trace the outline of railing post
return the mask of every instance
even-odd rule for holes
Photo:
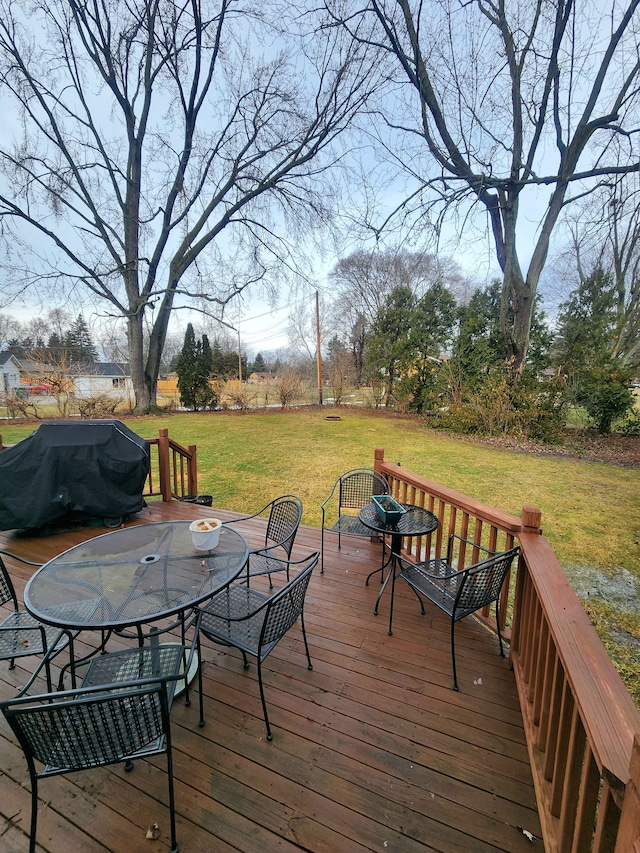
[[[160,428],[159,433],[158,456],[159,470],[160,490],[163,502],[170,502],[172,498],[171,491],[171,478],[170,473],[169,450],[168,428]]]
[[[640,735],[635,735],[630,766],[630,778],[626,786],[615,849],[615,853],[637,853],[640,848],[640,841],[638,836],[640,824]]]
[[[521,512],[522,528],[523,532],[540,534],[542,533],[541,522],[541,511],[538,507],[530,505],[524,505]]]
[[[197,445],[189,445],[188,450],[191,455],[188,461],[187,471],[188,489],[188,494],[193,495],[198,495],[197,476]]]
[[[374,471],[382,477],[382,465],[384,462],[384,448],[376,448],[374,452]]]

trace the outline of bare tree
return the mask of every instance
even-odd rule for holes
[[[570,225],[572,235],[571,258],[573,262],[573,275],[571,287],[575,287],[576,274],[582,283],[597,269],[608,271],[615,285],[616,301],[616,321],[611,338],[611,357],[622,365],[636,368],[640,363],[640,179],[636,173],[611,180],[576,207]]]
[[[0,314],[0,350],[1,352],[10,340],[19,338],[21,333],[21,324],[13,316],[6,314]]]
[[[598,0],[451,0],[363,0],[359,5],[326,3],[329,14],[356,39],[376,46],[382,56],[396,61],[395,100],[387,93],[380,107],[390,134],[382,141],[389,161],[407,173],[415,188],[395,209],[389,219],[416,222],[438,232],[448,215],[462,215],[464,227],[477,208],[484,213],[503,275],[502,316],[511,369],[515,378],[524,365],[539,278],[546,262],[551,238],[563,208],[603,180],[640,169],[635,139],[638,129],[639,62],[637,33],[639,0],[612,0],[606,7]],[[536,224],[535,234],[525,246],[524,224]],[[618,159],[612,140],[626,146],[626,159]],[[513,312],[513,323],[507,323],[510,306]]]
[[[332,146],[377,82],[367,51],[336,30],[313,31],[312,20],[269,3],[256,8],[249,0],[146,0],[135,3],[102,4],[91,0],[45,0],[31,5],[0,0],[0,78],[5,105],[10,99],[19,111],[21,136],[1,149],[0,215],[17,293],[37,281],[40,288],[78,290],[126,322],[129,357],[138,410],[155,405],[156,384],[170,316],[174,308],[194,300],[201,310],[222,316],[225,305],[251,283],[266,280],[277,262],[290,261],[282,236],[288,224],[300,229],[312,217],[328,216],[332,186],[321,178],[336,156]],[[148,339],[145,343],[145,324],[150,318]]]
[[[273,384],[273,388],[275,395],[283,409],[287,408],[303,396],[305,388],[305,383],[299,372],[294,369],[289,367],[282,370]]]

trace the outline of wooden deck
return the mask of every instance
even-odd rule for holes
[[[341,552],[333,535],[325,554],[325,574],[315,571],[307,597],[305,617],[314,669],[308,672],[299,628],[294,626],[265,663],[265,683],[274,739],[266,741],[255,668],[244,671],[238,653],[204,643],[205,728],[198,729],[197,701],[189,708],[178,698],[172,709],[178,840],[182,853],[240,851],[339,853],[366,851],[474,853],[544,850],[515,683],[507,660],[499,657],[497,639],[471,617],[456,628],[460,693],[452,691],[448,622],[428,603],[426,617],[406,584],[397,585],[393,637],[387,636],[388,594],[383,599],[378,618],[372,614],[378,583],[366,587],[363,580],[380,559],[380,546],[345,536]],[[39,850],[69,853],[167,851],[168,819],[165,760],[139,761],[130,775],[119,766],[42,781],[38,832]],[[25,759],[1,718],[0,850],[16,853],[27,851],[30,797]],[[0,547],[40,563],[86,537],[104,532],[100,527],[32,539],[0,532]],[[138,522],[202,516],[213,512],[194,504],[153,502],[134,520]],[[9,698],[26,678],[25,669],[0,667],[0,697]],[[320,531],[302,527],[293,554],[299,558],[320,547]],[[19,592],[34,569],[5,557]],[[255,543],[259,525],[245,521],[239,528]],[[162,834],[158,842],[145,839],[146,830],[156,822]],[[215,508],[215,515],[228,520],[234,516]],[[537,837],[532,844],[522,830]]]

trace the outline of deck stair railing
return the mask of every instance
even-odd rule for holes
[[[508,621],[505,632],[510,639],[510,658],[518,689],[546,853],[640,853],[640,714],[541,530],[541,514],[536,507],[524,506],[520,518],[509,515],[384,460],[384,450],[375,450],[374,469],[388,480],[392,495],[400,501],[420,505],[435,513],[441,524],[432,536],[403,540],[403,552],[410,560],[444,555],[449,534],[454,532],[492,550],[504,550],[517,542],[521,548],[516,573],[504,587],[501,612]],[[472,546],[458,555],[460,569],[478,559]],[[495,618],[485,612],[483,620],[495,629]]]
[[[159,496],[166,502],[186,496],[197,494],[197,450],[196,445],[189,445],[187,449],[168,437],[168,428],[160,428],[158,438],[147,438],[146,440],[150,448],[151,464],[144,493],[145,498]]]
[[[186,448],[169,437],[168,428],[160,428],[158,437],[145,439],[150,449],[150,469],[143,492],[144,497],[160,497],[166,502],[189,495],[197,495],[197,445],[190,445]],[[3,445],[0,434],[0,451],[10,445]]]

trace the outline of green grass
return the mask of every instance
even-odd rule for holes
[[[287,412],[177,414],[126,420],[129,426],[142,437],[155,437],[160,427],[167,426],[171,437],[184,445],[198,445],[198,492],[214,495],[214,506],[242,512],[256,511],[276,495],[289,492],[299,495],[304,505],[303,524],[320,525],[320,505],[338,476],[348,468],[373,465],[375,447],[384,447],[386,461],[399,462],[406,468],[517,516],[525,503],[541,508],[543,530],[570,579],[574,582],[596,626],[636,699],[640,702],[640,667],[630,662],[640,647],[640,564],[640,471],[567,458],[529,455],[448,436],[426,428],[420,420],[370,411],[313,408]],[[33,425],[2,424],[1,431],[4,443],[15,443],[35,430]],[[327,413],[342,415],[339,421],[326,420]]]

